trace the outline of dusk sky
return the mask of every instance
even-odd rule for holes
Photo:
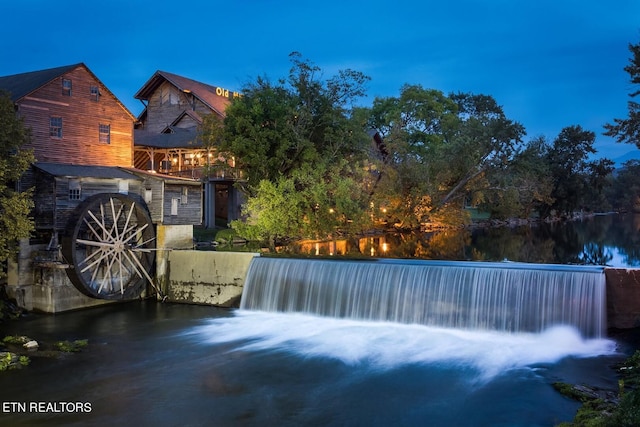
[[[328,78],[341,69],[352,68],[371,77],[364,105],[370,105],[376,97],[398,96],[401,85],[408,83],[449,92],[467,92],[494,96],[509,118],[526,126],[527,140],[542,134],[552,141],[565,126],[578,125],[595,132],[598,155],[614,159],[631,151],[640,152],[631,144],[618,144],[602,135],[604,123],[627,116],[628,93],[632,90],[628,73],[623,72],[631,55],[627,45],[640,42],[640,0],[548,0],[526,1],[510,0],[406,1],[341,1],[307,2],[284,0],[207,1],[131,0],[19,0],[2,2],[0,9],[0,76],[26,72],[83,62],[137,116],[143,105],[132,97],[158,69],[236,91],[260,75],[275,80],[286,76],[290,67],[288,54],[295,50],[320,67]]]

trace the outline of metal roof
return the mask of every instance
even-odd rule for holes
[[[125,170],[129,171],[134,174],[143,178],[161,180],[168,184],[188,185],[197,186],[201,186],[202,184],[200,180],[190,178],[173,176],[155,172],[146,171],[134,168],[122,168]]]
[[[197,131],[193,129],[172,128],[172,132],[168,133],[154,133],[144,130],[134,130],[134,145],[140,147],[147,147],[167,149],[178,148],[194,148],[202,146],[197,141]]]
[[[36,71],[0,77],[0,89],[4,90],[10,93],[11,100],[15,102],[25,96],[43,86],[53,80],[73,70],[78,67],[84,65],[81,63],[70,65]]]
[[[53,176],[64,177],[84,177],[114,179],[141,180],[139,177],[119,167],[113,166],[100,166],[82,165],[68,164],[52,163],[38,162],[33,165],[39,169]]]
[[[42,70],[23,73],[0,77],[0,89],[9,92],[11,99],[14,103],[52,81],[74,70],[79,67],[84,67],[92,77],[104,87],[104,88],[126,112],[133,120],[135,117],[129,110],[97,77],[84,63],[78,63],[70,65]]]
[[[215,92],[220,88],[164,71],[157,71],[143,86],[133,97],[141,100],[148,100],[153,93],[163,81],[168,81],[178,89],[183,92],[190,93],[201,101],[219,115],[224,116],[225,109],[230,104],[231,100],[227,97],[219,95]]]

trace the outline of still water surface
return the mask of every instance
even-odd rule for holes
[[[299,252],[315,255],[337,255],[356,252],[367,256],[380,257],[428,259],[438,260],[509,261],[536,263],[587,265],[603,265],[615,267],[640,266],[640,214],[610,214],[586,217],[582,220],[570,222],[530,224],[522,226],[450,230],[427,233],[391,233],[363,238],[356,242],[339,241],[319,243],[308,243],[296,248]]]

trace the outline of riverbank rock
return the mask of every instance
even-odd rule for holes
[[[34,350],[38,348],[39,346],[38,342],[34,340],[31,340],[23,344],[23,347],[28,350]]]

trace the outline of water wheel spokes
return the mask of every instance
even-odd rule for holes
[[[155,233],[148,212],[142,202],[120,194],[101,194],[88,200],[80,206],[74,218],[73,232],[63,242],[63,251],[72,261],[74,267],[69,276],[76,287],[84,293],[95,298],[108,299],[129,299],[139,297],[147,281],[152,282],[151,272],[154,256]]]

